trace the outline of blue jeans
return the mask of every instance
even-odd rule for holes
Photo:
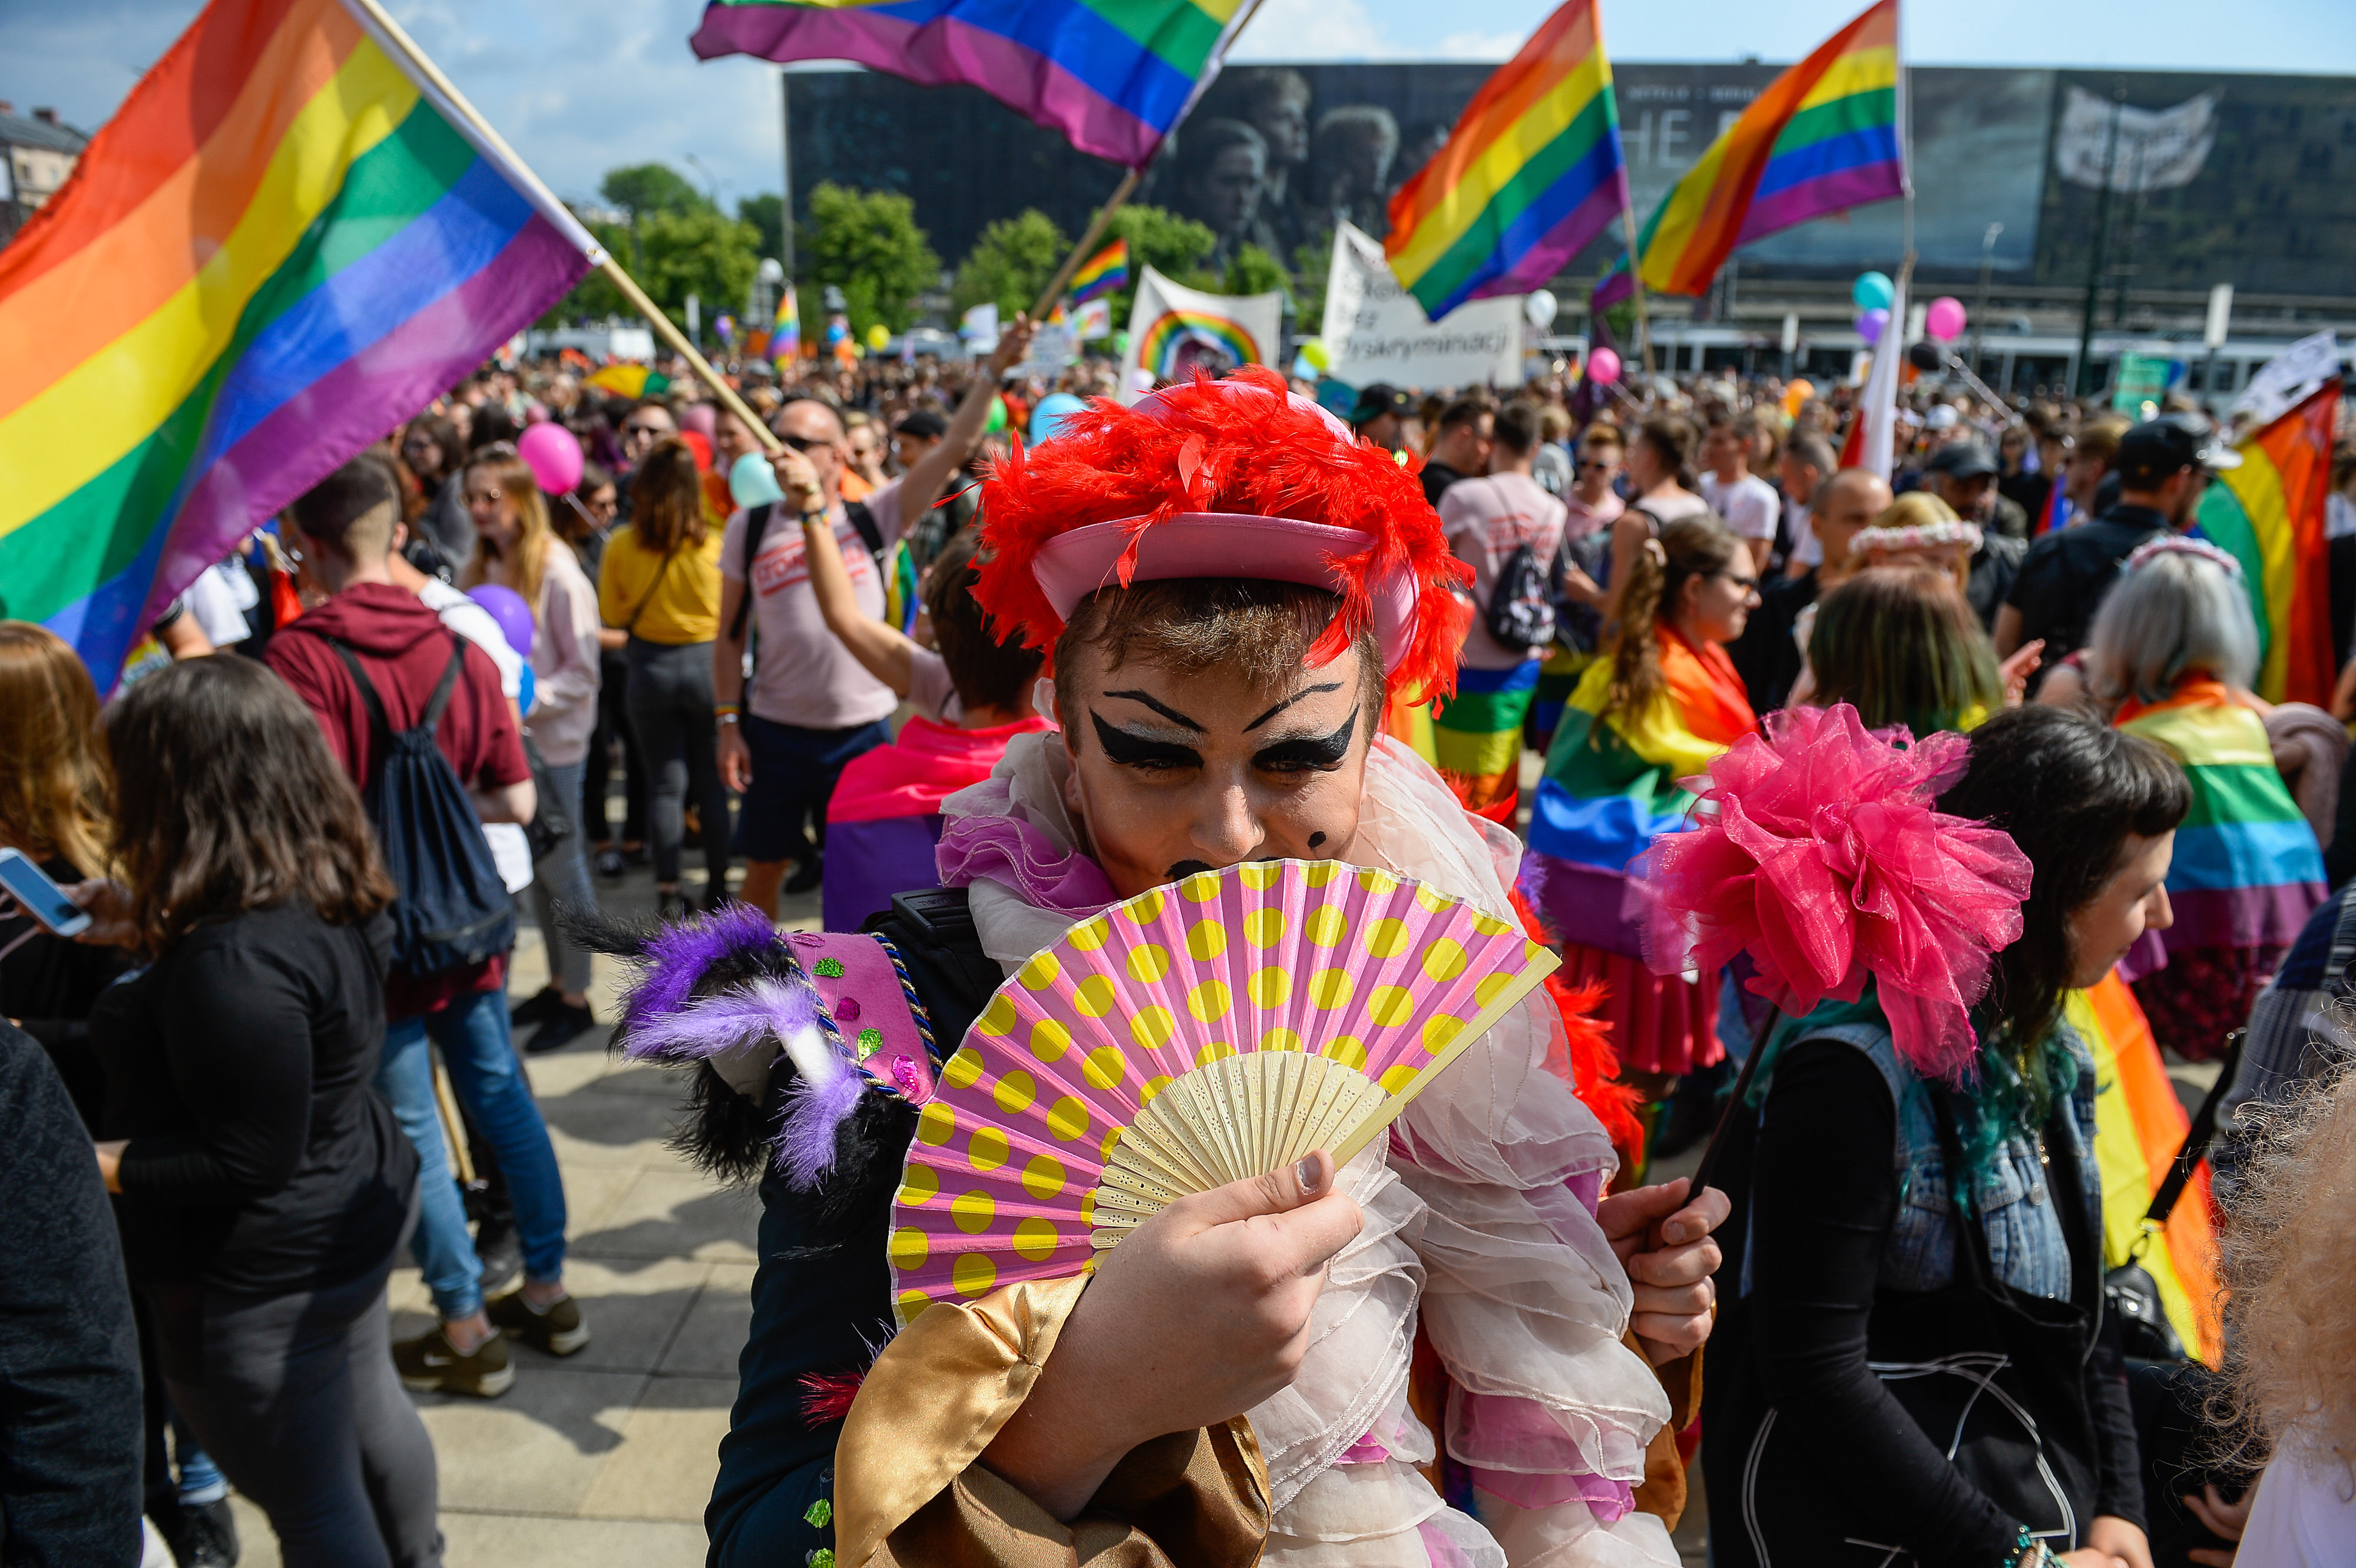
[[[378,1083],[420,1155],[421,1215],[412,1246],[439,1315],[446,1321],[469,1316],[482,1306],[479,1263],[471,1242],[463,1201],[450,1170],[433,1083],[431,1044],[440,1047],[455,1094],[494,1149],[513,1199],[527,1281],[550,1283],[562,1278],[565,1249],[566,1202],[552,1144],[512,1045],[506,998],[501,992],[464,994],[431,1015],[389,1023]]]

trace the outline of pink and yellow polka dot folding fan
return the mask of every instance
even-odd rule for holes
[[[1513,925],[1398,875],[1324,861],[1245,863],[1144,893],[1077,925],[1001,987],[941,1073],[937,1094],[923,1108],[894,1205],[890,1249],[896,1308],[905,1322],[931,1303],[971,1299],[1018,1280],[1070,1276],[1175,1197],[1279,1169],[1323,1147],[1344,1163],[1382,1131],[1435,1075],[1539,984],[1559,960]]]

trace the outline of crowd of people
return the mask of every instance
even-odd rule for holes
[[[1119,400],[1108,367],[1021,378],[1022,321],[967,371],[878,361],[621,397],[568,361],[487,368],[321,481],[177,604],[112,693],[43,628],[0,622],[0,845],[40,867],[89,920],[0,917],[0,1562],[233,1563],[232,1485],[265,1512],[290,1565],[439,1563],[434,1455],[409,1392],[497,1397],[592,1334],[565,1278],[565,1188],[525,1061],[598,1036],[691,1071],[691,1150],[764,1201],[752,1326],[710,1517],[713,1563],[1666,1563],[1697,1442],[1718,1563],[2322,1563],[2352,1548],[2350,1239],[2324,1216],[2356,1173],[2346,760],[2356,677],[2327,710],[2259,696],[2262,633],[2236,559],[2198,537],[2202,488],[2236,456],[2189,407],[2132,424],[2055,396],[1999,404],[1925,381],[1908,394],[1890,476],[1839,461],[1854,393],[1730,374],[1606,390],[1553,377],[1498,397],[1362,388],[1344,416],[1263,369]],[[894,1335],[892,1211],[919,1115],[998,983],[1079,920],[1200,871],[1289,857],[1395,872],[1531,931],[1563,966],[1405,1111],[1387,1144],[1173,1202],[1082,1277],[926,1309]],[[2222,1369],[2123,1340],[2105,1205],[2095,1165],[2097,1069],[2069,1000],[2116,974],[2174,1058],[2214,1063],[2227,1302]],[[701,1007],[787,982],[925,1056],[895,1079],[859,1045],[846,1100],[780,1035],[689,1048]],[[436,1325],[393,1343],[384,1286],[401,1259],[421,1269]],[[526,887],[550,979],[511,999],[509,967]],[[543,425],[579,444],[579,482],[551,490],[527,453]],[[1997,1431],[1923,1369],[1962,1368],[2018,1422]],[[655,927],[600,912],[634,866],[651,872]],[[621,1015],[592,1002],[598,952],[640,965]],[[1646,1173],[1718,1131],[1707,1189]],[[2333,539],[2356,542],[2356,458],[2341,459]],[[780,899],[815,894],[823,931],[779,932]],[[2356,595],[2334,593],[2344,661]]]

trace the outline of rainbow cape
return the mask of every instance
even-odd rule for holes
[[[2262,643],[2258,693],[2271,702],[2298,701],[2329,707],[2335,683],[2334,647],[2330,621],[2329,546],[2324,527],[2340,385],[2334,381],[2239,445],[2243,465],[2210,483],[2198,511],[2201,533],[2240,559]]]
[[[359,8],[335,0],[213,0],[91,141],[71,178],[0,255],[0,616],[42,622],[78,649],[103,690],[112,685],[125,651],[176,596],[252,529],[451,385],[563,294],[601,253],[592,238],[497,139],[482,134]]]
[[[1092,256],[1078,268],[1072,277],[1069,297],[1074,307],[1114,292],[1126,285],[1129,279],[1129,248],[1127,239],[1117,239]]]
[[[1595,0],[1568,0],[1474,95],[1440,152],[1391,198],[1386,252],[1396,275],[1435,321],[1467,300],[1529,292],[1543,285],[1628,207],[1629,195],[1614,96]]]
[[[2187,681],[2168,702],[2147,708],[2124,707],[2116,727],[2165,746],[2181,764],[2190,784],[2192,809],[2175,836],[2173,859],[2166,882],[2175,921],[2166,932],[2147,931],[2119,966],[2129,981],[2162,967],[2167,951],[2202,947],[2290,946],[2326,892],[2322,861],[2314,832],[2277,773],[2263,722],[2254,712],[2233,702],[2223,686],[2211,679]]]
[[[1756,723],[1723,650],[1697,654],[1672,635],[1661,639],[1662,666],[1668,691],[1639,722],[1621,714],[1602,719],[1613,667],[1608,656],[1589,663],[1562,711],[1535,800],[1517,887],[1557,939],[1642,961],[1637,919],[1622,916],[1630,863],[1659,835],[1683,830],[1695,798],[1680,781],[1706,772],[1711,761]]]
[[[1827,213],[1904,195],[1909,182],[1901,131],[1898,0],[1880,0],[1768,86],[1665,196],[1639,233],[1637,247],[1644,285],[1655,293],[1697,296],[1704,293],[1732,250]],[[1633,293],[1625,254],[1596,287],[1592,303],[1600,309]]]
[[[2095,1065],[2095,1156],[2102,1186],[2104,1266],[2120,1267],[2137,1252],[2144,1216],[2190,1128],[2189,1117],[2169,1078],[2158,1046],[2133,992],[2114,972],[2091,989],[2068,993],[2064,1015],[2090,1050]],[[2217,1249],[2211,1216],[2210,1171],[2199,1166],[2162,1230],[2142,1248],[2140,1261],[2158,1284],[2165,1314],[2188,1349],[2213,1367],[2222,1348],[2217,1307]]]
[[[959,83],[978,87],[1018,113],[1065,135],[1082,152],[1141,169],[1215,76],[1226,50],[1258,0],[712,0],[690,44],[703,59],[738,52],[774,60],[846,59],[927,85]]]

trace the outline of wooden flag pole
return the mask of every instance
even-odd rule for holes
[[[366,15],[374,31],[408,63],[498,156],[511,173],[526,182],[536,202],[562,215],[569,212],[489,124],[377,0],[351,0]],[[772,453],[782,450],[782,444],[609,253],[590,239],[587,258],[607,276],[656,332],[684,357],[728,410]]]
[[[1142,169],[1131,167],[1100,209],[1033,306],[1029,317],[1034,326],[1044,324],[1079,266],[1092,254],[1114,214],[1134,192],[1141,178]]]

